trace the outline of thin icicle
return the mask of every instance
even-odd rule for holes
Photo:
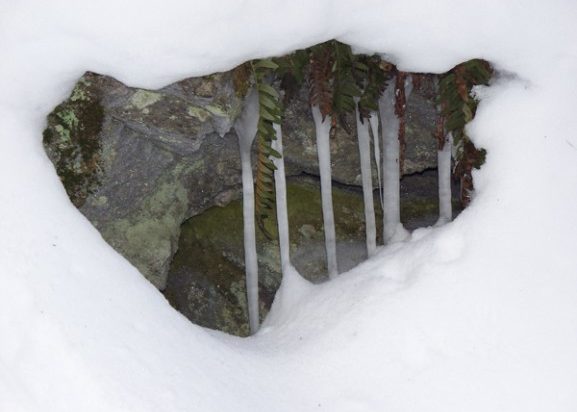
[[[370,125],[368,119],[361,123],[360,114],[358,108],[358,99],[356,99],[356,114],[355,112],[359,149],[360,157],[361,175],[363,192],[366,236],[367,256],[372,257],[376,252],[376,229],[372,181],[371,162],[370,133],[369,129]]]
[[[376,166],[378,187],[379,191],[379,201],[382,209],[383,207],[383,197],[381,177],[381,157],[380,148],[379,121],[378,112],[372,111],[370,115],[369,121],[370,125],[373,142],[374,154],[374,159]]]
[[[336,255],[336,239],[332,198],[332,190],[329,135],[331,127],[331,119],[328,115],[323,123],[321,112],[317,106],[312,106],[312,112],[315,125],[317,146],[321,184],[321,195],[324,227],[328,274],[331,279],[338,275],[338,271]]]
[[[245,99],[243,111],[234,127],[239,139],[239,143],[242,172],[243,200],[244,238],[246,285],[247,293],[247,301],[250,331],[252,335],[257,332],[259,327],[258,267],[256,247],[254,186],[251,157],[251,149],[257,130],[259,115],[258,95],[254,89]]]
[[[287,267],[290,266],[290,254],[289,231],[287,202],[286,181],[283,152],[282,133],[281,126],[273,122],[273,124],[276,134],[276,140],[271,141],[272,148],[281,154],[281,158],[273,158],[273,162],[276,167],[274,174],[276,194],[276,203],[277,219],[282,270],[283,276],[287,271]]]
[[[403,226],[400,220],[400,152],[399,131],[400,123],[399,119],[395,113],[395,81],[391,80],[385,90],[379,101],[379,108],[382,128],[383,150],[383,167],[382,171],[383,187],[383,236],[385,244],[404,240],[408,237],[409,233]],[[406,97],[412,91],[412,83],[407,83],[405,89]]]
[[[437,151],[438,165],[438,184],[439,206],[439,218],[436,225],[442,225],[452,221],[452,205],[451,201],[452,197],[451,190],[451,168],[452,138],[452,134],[448,133],[445,137],[443,149]]]

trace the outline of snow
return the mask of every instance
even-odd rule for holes
[[[522,2],[482,1],[368,0],[362,4],[343,0],[294,1],[262,0],[207,2],[161,1],[1,0],[0,5],[0,189],[0,411],[293,411],[449,411],[574,412],[577,408],[577,262],[574,239],[577,226],[577,121],[573,103],[577,98],[576,5],[574,1]],[[416,230],[407,241],[382,248],[374,258],[322,285],[311,286],[293,273],[265,326],[255,337],[240,339],[194,326],[173,310],[153,286],[111,248],[71,204],[40,144],[46,114],[69,93],[75,81],[86,70],[106,73],[135,86],[155,88],[185,77],[227,69],[249,58],[274,55],[336,37],[362,50],[381,51],[404,71],[441,72],[475,56],[491,61],[501,74],[489,87],[475,90],[482,101],[467,134],[488,153],[487,162],[475,175],[476,192],[471,206],[446,226]]]

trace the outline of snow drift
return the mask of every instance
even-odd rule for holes
[[[574,232],[577,227],[577,120],[573,104],[577,97],[577,27],[577,5],[569,0],[548,2],[369,0],[362,3],[342,0],[295,1],[259,0],[210,2],[205,0],[76,1],[2,0],[0,8],[0,268],[0,411],[384,411],[576,411],[577,403],[577,261]],[[292,275],[259,335],[244,340],[193,326],[169,306],[163,297],[101,239],[97,231],[74,209],[42,149],[41,135],[46,115],[68,92],[86,69],[106,73],[134,86],[156,88],[179,79],[226,69],[251,58],[281,54],[335,37],[363,51],[379,51],[405,71],[441,72],[473,57],[491,61],[501,74],[490,87],[476,90],[482,101],[469,131],[475,143],[488,151],[487,164],[475,175],[477,192],[473,204],[452,223],[436,229],[419,229],[406,242],[382,249],[373,259],[321,286],[302,284]]]

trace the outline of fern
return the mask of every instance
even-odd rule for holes
[[[255,185],[255,206],[256,220],[258,225],[267,237],[272,237],[265,227],[264,221],[269,217],[270,212],[274,206],[275,202],[274,173],[276,169],[271,157],[280,158],[280,154],[271,147],[272,141],[276,139],[276,133],[273,124],[281,124],[282,118],[282,107],[280,101],[280,96],[276,89],[270,84],[278,65],[270,59],[262,59],[252,63],[252,70],[259,98],[259,118],[256,138],[257,142],[257,155]]]
[[[318,106],[324,122],[326,116],[332,115],[333,111],[333,91],[332,87],[333,81],[333,70],[334,56],[329,42],[314,46],[310,50],[309,94],[309,102],[311,106]]]
[[[466,134],[465,128],[467,123],[472,120],[476,112],[478,101],[471,95],[471,91],[474,86],[488,83],[492,75],[492,69],[486,61],[474,59],[457,66],[441,77],[439,84],[439,97],[444,125],[445,133],[452,133],[456,149],[456,157],[455,174],[461,178],[461,202],[466,206],[470,201],[470,193],[473,189],[472,176],[472,169],[480,167],[484,159],[484,151],[477,150]]]
[[[391,76],[392,65],[386,63],[381,60],[379,56],[367,56],[365,55],[356,57],[354,68],[354,72],[357,84],[361,92],[360,98],[358,103],[360,119],[362,123],[366,119],[370,118],[372,112],[378,111],[378,100],[383,93]]]
[[[352,127],[347,121],[346,115],[355,112],[355,108],[356,104],[355,99],[361,96],[362,92],[356,82],[355,73],[358,69],[350,46],[333,40],[333,50],[335,63],[333,69],[333,118],[338,118],[340,125],[348,134],[352,134]],[[333,124],[332,135],[336,130]]]
[[[276,71],[277,75],[280,80],[280,88],[284,93],[283,99],[287,102],[297,96],[302,86],[306,79],[309,62],[309,50],[302,50],[298,50],[290,54],[274,59],[275,63],[279,66]]]
[[[404,164],[406,148],[406,139],[405,135],[406,125],[406,100],[405,87],[407,76],[407,72],[397,71],[395,82],[395,113],[399,121],[398,137],[399,141],[399,164],[401,175],[402,175],[404,168]]]

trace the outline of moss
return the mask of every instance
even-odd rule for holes
[[[195,323],[243,336],[248,334],[244,277],[244,265],[242,200],[230,202],[226,207],[214,207],[186,222],[182,227],[178,250],[171,265],[166,295],[173,305]],[[300,182],[287,184],[291,238],[297,243],[310,240],[299,232],[300,227],[313,227],[315,241],[322,241],[323,237],[320,193],[316,185]],[[261,318],[267,314],[280,282],[280,261],[278,242],[267,239],[261,232],[257,230],[257,243],[259,259],[259,278]],[[362,198],[359,193],[335,189],[334,198],[340,238],[347,239],[357,238],[362,227]],[[276,220],[274,214],[266,222],[267,228],[276,236]],[[205,291],[199,292],[199,287]],[[347,233],[352,228],[352,233]]]
[[[104,110],[100,103],[100,96],[91,82],[84,78],[76,84],[69,99],[58,106],[48,115],[48,125],[43,134],[44,144],[49,155],[56,167],[57,172],[72,202],[79,208],[83,205],[88,195],[92,193],[99,184],[98,176],[101,158],[101,150],[100,133],[104,117]]]
[[[401,207],[401,220],[406,221],[425,216],[434,216],[438,215],[438,201],[435,199],[429,199],[424,198],[420,199],[411,199],[410,201],[406,201],[402,202]]]

